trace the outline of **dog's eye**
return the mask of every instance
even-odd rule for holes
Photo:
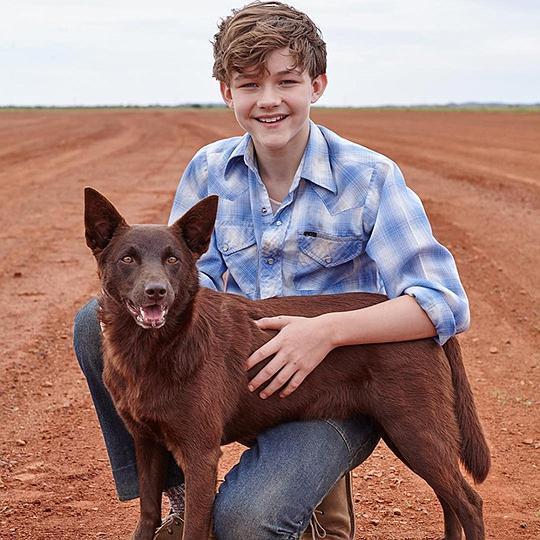
[[[175,264],[180,260],[177,257],[173,256],[169,256],[167,259],[167,263],[170,264]]]
[[[126,263],[127,264],[131,264],[133,262],[133,258],[131,256],[127,255],[121,258],[122,262]]]

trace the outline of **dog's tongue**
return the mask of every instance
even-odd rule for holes
[[[162,320],[161,319],[163,315],[163,310],[161,306],[157,304],[151,305],[141,308],[142,313],[145,320],[149,322]]]

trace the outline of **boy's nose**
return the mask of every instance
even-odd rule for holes
[[[272,108],[277,106],[281,103],[281,98],[278,92],[274,89],[270,87],[263,87],[262,91],[260,95],[257,103],[260,108]]]

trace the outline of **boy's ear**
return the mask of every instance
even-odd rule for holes
[[[86,242],[91,251],[96,255],[106,247],[109,243],[114,234],[119,227],[128,227],[127,223],[108,199],[92,188],[87,186],[84,191],[85,205],[85,232]]]
[[[218,203],[218,196],[212,195],[204,199],[199,202],[189,210],[171,226],[174,232],[183,238],[191,251],[197,258],[207,251],[210,241],[216,218]]]
[[[327,78],[326,74],[321,74],[314,78],[311,83],[312,84],[312,88],[311,103],[316,103],[323,94],[326,88],[327,84]]]
[[[223,99],[226,104],[229,108],[234,108],[233,100],[232,95],[231,88],[224,82],[220,81],[220,91]]]

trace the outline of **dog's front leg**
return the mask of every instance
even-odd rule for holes
[[[136,452],[140,503],[140,514],[139,521],[133,536],[133,540],[152,540],[155,531],[161,521],[161,508],[162,492],[166,470],[166,449],[150,438],[138,435],[134,435],[135,448]]]
[[[185,478],[186,493],[185,506],[184,540],[209,540],[212,527],[212,514],[217,478],[218,461],[221,454],[219,441],[213,449],[188,455],[184,453],[181,457],[181,461]]]

